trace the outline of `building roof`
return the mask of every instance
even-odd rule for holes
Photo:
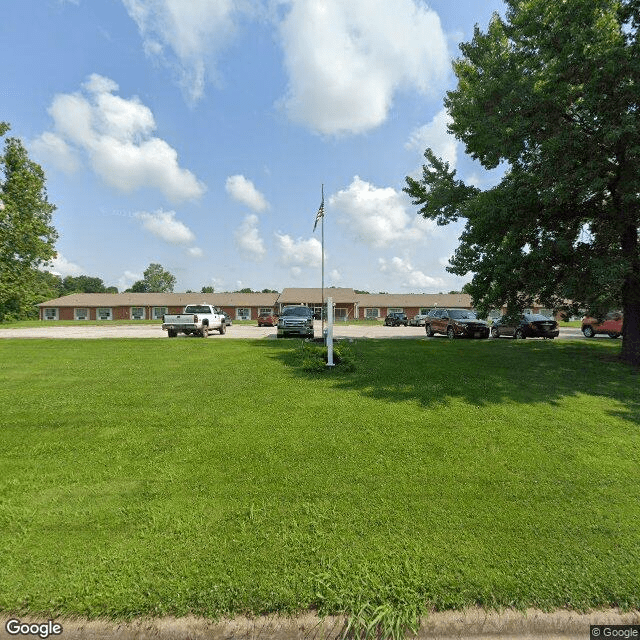
[[[210,294],[200,293],[78,293],[39,303],[39,307],[107,307],[152,306],[182,307],[188,304],[207,303],[218,306],[247,307],[273,307],[277,304],[296,304],[321,305],[322,288],[285,288],[282,293],[240,293],[222,292]],[[360,308],[373,307],[398,307],[402,308],[439,307],[455,307],[472,308],[471,297],[466,294],[357,294],[352,288],[324,288],[325,299],[330,296],[335,304],[358,304]]]
[[[322,288],[285,288],[279,296],[278,303],[283,304],[314,304],[321,305],[322,301]],[[324,298],[331,297],[334,303],[351,303],[355,302],[357,295],[352,288],[342,288],[332,287],[324,289]]]
[[[413,307],[417,308],[424,307],[443,307],[445,308],[452,307],[472,308],[471,296],[467,294],[381,294],[356,294],[356,299],[360,308],[373,307]]]
[[[219,306],[227,305],[232,306],[262,306],[269,307],[274,306],[278,297],[278,293],[226,293],[221,293],[82,293],[78,293],[43,302],[36,306],[43,307],[110,307],[133,306],[184,306],[188,304],[207,303]]]

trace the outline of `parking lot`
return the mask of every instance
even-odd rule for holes
[[[114,338],[167,338],[167,333],[161,329],[160,325],[141,324],[137,325],[107,324],[102,325],[58,325],[48,324],[38,327],[0,329],[0,338],[62,338],[91,339]],[[392,327],[381,325],[338,324],[334,325],[334,338],[373,338],[448,340],[445,336],[426,337],[424,327]],[[220,335],[215,331],[210,334],[209,340],[240,338],[245,339],[276,339],[276,328],[245,324],[234,324],[227,328],[226,334]],[[560,329],[560,339],[569,339],[584,338],[579,328],[564,328]],[[315,335],[319,338],[322,334],[321,322],[315,321]],[[197,339],[191,336],[180,335],[175,339]],[[609,339],[606,335],[597,338]]]

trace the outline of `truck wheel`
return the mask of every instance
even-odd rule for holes
[[[220,327],[219,330],[220,335],[221,335],[225,334],[226,330],[226,324],[223,322]]]
[[[173,338],[177,337],[177,332],[173,330],[168,330],[168,336],[169,338]]]
[[[200,334],[202,338],[207,338],[208,336],[209,331],[208,330],[208,325],[204,324],[202,327]]]

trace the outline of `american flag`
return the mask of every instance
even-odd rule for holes
[[[322,195],[322,199],[321,204],[317,213],[314,224],[313,231],[314,233],[320,219],[325,216],[324,215],[324,195]]]

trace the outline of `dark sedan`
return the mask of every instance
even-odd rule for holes
[[[536,337],[548,339],[552,339],[558,337],[559,333],[558,323],[552,318],[547,317],[540,314],[525,314],[520,317],[519,322],[509,321],[506,316],[494,321],[491,331],[492,337],[496,338],[505,336],[517,339],[524,339],[528,337]]]

